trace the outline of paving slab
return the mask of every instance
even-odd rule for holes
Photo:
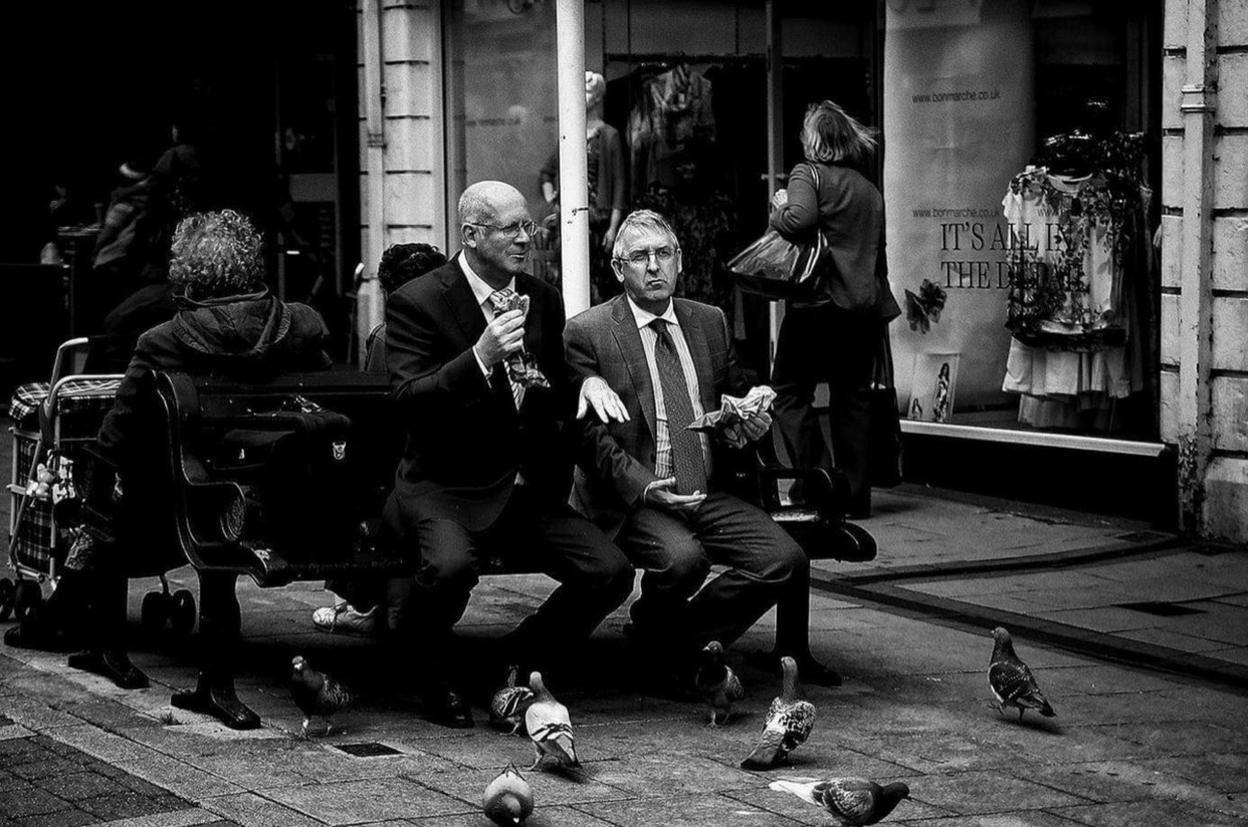
[[[406,818],[412,816],[438,815],[471,812],[480,807],[477,803],[458,799],[409,779],[398,778],[339,782],[273,789],[266,792],[267,797],[287,807],[329,825],[357,824],[361,822]]]
[[[698,827],[715,824],[767,825],[767,827],[800,824],[801,822],[724,795],[710,793],[675,797],[633,799],[619,802],[578,805],[578,809],[622,827],[653,827],[660,824],[666,827]]]
[[[1090,827],[1137,827],[1154,824],[1188,824],[1206,827],[1241,827],[1245,823],[1242,819],[1189,803],[1153,796],[1147,800],[1130,802],[1071,807],[1055,809],[1054,813]]]

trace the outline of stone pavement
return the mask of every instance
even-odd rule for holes
[[[854,774],[909,783],[912,793],[886,822],[913,825],[1134,825],[1168,821],[1198,825],[1248,824],[1248,683],[1241,679],[1248,607],[1248,552],[1187,544],[1139,525],[905,487],[877,494],[876,515],[865,523],[881,541],[880,558],[869,564],[820,563],[811,609],[814,652],[847,675],[841,688],[806,687],[820,714],[814,732],[784,769],[754,774],[736,766],[757,737],[776,679],[744,666],[750,696],[730,725],[708,730],[704,710],[695,704],[642,695],[625,688],[635,664],[620,631],[625,613],[610,617],[585,652],[580,673],[550,687],[571,709],[586,776],[579,783],[547,772],[526,772],[538,797],[534,825],[813,825],[829,823],[817,809],[766,787],[772,779]],[[239,692],[266,720],[263,729],[239,734],[168,704],[170,690],[194,682],[195,645],[134,635],[135,661],[153,677],[153,688],[129,693],[64,666],[64,655],[0,648],[0,824],[240,825],[489,825],[478,813],[480,790],[508,761],[527,766],[532,752],[525,739],[488,730],[450,731],[425,723],[404,688],[391,685],[393,665],[372,641],[312,631],[310,611],[328,598],[314,583],[264,591],[247,584],[239,588],[245,614]],[[355,684],[363,699],[341,722],[347,731],[306,741],[297,737],[300,720],[283,683],[290,656],[297,651]],[[1003,717],[991,708],[985,677],[992,625],[1003,618],[1057,710],[1057,719]],[[549,592],[551,582],[535,576],[487,579],[477,591],[461,630],[464,656],[470,660]],[[770,615],[729,652],[735,660],[770,643]],[[130,592],[132,621],[142,596],[156,581],[135,581]],[[190,570],[173,572],[171,586],[195,584]],[[472,689],[483,700],[492,680],[480,675]]]

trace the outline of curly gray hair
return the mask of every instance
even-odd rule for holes
[[[169,279],[175,289],[194,299],[214,298],[255,291],[263,282],[262,238],[249,219],[237,212],[227,209],[217,212],[194,213],[178,223],[172,239]]]

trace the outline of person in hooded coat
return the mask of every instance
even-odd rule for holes
[[[329,335],[321,316],[310,306],[278,300],[263,283],[262,239],[247,218],[231,210],[193,214],[179,222],[172,238],[169,279],[175,295],[176,316],[140,335],[113,404],[98,433],[97,450],[116,470],[121,497],[115,523],[116,541],[104,541],[85,530],[69,551],[58,587],[46,605],[4,636],[9,645],[38,648],[59,648],[69,642],[85,642],[87,651],[70,656],[70,666],[103,674],[124,688],[147,686],[147,677],[130,662],[123,646],[128,572],[146,555],[162,552],[169,540],[162,516],[173,512],[172,493],[147,483],[168,447],[151,436],[160,433],[158,414],[151,402],[155,371],[182,371],[261,379],[281,373],[328,369],[332,364],[324,349]],[[208,711],[227,717],[242,715],[230,681]],[[213,607],[201,590],[205,624]]]

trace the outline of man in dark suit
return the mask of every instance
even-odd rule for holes
[[[632,592],[632,569],[622,551],[568,505],[572,457],[562,428],[574,413],[574,389],[563,352],[564,311],[558,291],[524,272],[534,226],[522,193],[505,183],[487,180],[468,187],[459,201],[461,253],[445,265],[399,288],[389,298],[386,320],[387,358],[392,388],[406,421],[406,446],[385,513],[387,527],[405,549],[420,552],[419,568],[404,612],[392,613],[396,635],[414,641],[428,718],[450,726],[472,726],[471,713],[447,675],[447,645],[477,580],[477,561],[483,553],[547,573],[561,584],[540,608],[509,635],[509,659],[529,666],[590,634]],[[509,371],[508,357],[525,351],[545,379]],[[495,298],[506,305],[511,295],[498,291],[512,291],[529,300],[527,316],[518,308],[496,314]]]
[[[722,483],[733,463],[732,450],[714,438],[685,429],[694,417],[719,408],[722,394],[741,395],[748,388],[733,356],[723,311],[709,305],[672,297],[681,269],[681,250],[669,225],[659,214],[642,209],[626,217],[614,243],[612,266],[626,293],[570,319],[565,332],[569,363],[581,376],[600,376],[621,399],[626,415],[607,424],[588,418],[575,480],[574,505],[612,535],[636,566],[645,568],[641,597],[631,607],[634,635],[667,657],[676,671],[692,661],[689,653],[715,639],[727,646],[745,632],[794,582],[805,588],[809,564],[801,548],[765,512],[728,492]],[[755,441],[768,433],[771,417],[762,411],[743,423],[746,437]],[[726,565],[728,570],[702,587],[712,563]]]

